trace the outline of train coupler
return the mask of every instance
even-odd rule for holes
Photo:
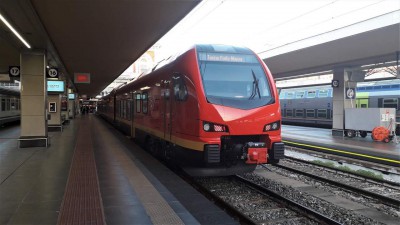
[[[262,164],[267,162],[267,154],[268,150],[266,147],[265,143],[261,142],[250,142],[245,145],[245,148],[247,148],[247,157],[246,164]]]

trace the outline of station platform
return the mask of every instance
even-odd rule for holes
[[[373,141],[369,133],[366,138],[358,137],[353,137],[355,138],[332,136],[331,129],[308,127],[286,125],[282,125],[282,137],[283,141],[286,145],[313,150],[321,152],[353,158],[389,166],[400,167],[400,145],[393,142],[386,143]]]
[[[19,126],[4,127],[0,129],[0,224],[53,224],[183,224],[240,224],[211,202],[196,190],[139,147],[130,139],[123,135],[101,119],[91,114],[79,117],[71,121],[69,125],[65,126],[62,132],[49,132],[50,144],[48,148],[41,147],[35,148],[18,148],[18,140],[20,133]]]

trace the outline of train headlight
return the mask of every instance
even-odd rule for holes
[[[211,127],[210,123],[208,123],[204,122],[203,127],[204,131],[208,131],[206,132],[210,131]]]
[[[203,130],[207,132],[229,132],[228,127],[224,125],[218,124],[213,123],[204,121],[203,124]]]
[[[280,121],[278,121],[268,124],[265,125],[263,130],[264,132],[278,130],[280,129]]]

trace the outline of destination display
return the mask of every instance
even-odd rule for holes
[[[202,61],[210,61],[225,62],[244,63],[257,63],[257,60],[255,56],[253,55],[232,54],[226,53],[216,53],[200,52],[199,55],[199,60]]]

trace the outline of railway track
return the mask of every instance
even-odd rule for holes
[[[203,192],[206,192],[225,209],[229,209],[235,216],[239,218],[242,224],[342,224],[322,214],[282,196],[262,186],[255,183],[248,179],[238,176],[233,177],[215,178],[197,178],[195,181],[201,188]]]
[[[400,187],[392,183],[388,184],[383,182],[379,183],[374,180],[368,179],[364,177],[358,177],[353,174],[347,174],[347,173],[329,168],[318,166],[314,164],[309,164],[302,162],[291,160],[285,160],[283,163],[274,165],[276,167],[317,180],[318,181],[326,183],[345,191],[349,191],[357,195],[362,195],[373,199],[380,203],[396,208],[400,207]]]

